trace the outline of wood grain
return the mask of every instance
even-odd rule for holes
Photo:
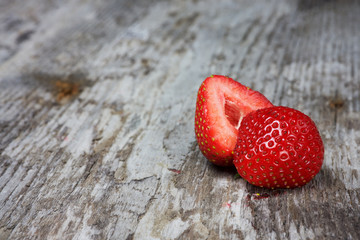
[[[360,4],[356,1],[274,1],[227,0],[127,1],[86,1],[4,0],[0,5],[0,239],[360,239],[360,185],[359,181],[360,127]],[[325,158],[323,168],[313,181],[300,189],[271,191],[254,187],[236,176],[236,170],[215,167],[201,155],[194,137],[194,109],[197,90],[202,81],[211,74],[228,75],[262,93],[275,104],[296,108],[309,115],[316,123],[325,143]]]

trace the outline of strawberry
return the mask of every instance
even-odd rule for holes
[[[243,118],[249,113],[255,110],[273,106],[269,100],[264,97],[261,93],[254,91],[226,76],[215,75],[205,79],[198,91],[195,116],[195,132],[197,141],[200,149],[207,159],[217,165],[222,166],[231,166],[233,159],[233,152],[236,142],[238,129]]]
[[[303,186],[307,183],[319,172],[323,162],[324,149],[322,140],[314,122],[306,115],[297,110],[287,107],[277,106],[269,108],[258,110],[247,115],[243,120],[239,129],[237,143],[234,152],[234,164],[240,176],[253,185],[274,189],[275,188],[291,188]]]

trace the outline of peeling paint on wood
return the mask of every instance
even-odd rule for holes
[[[204,1],[200,0],[154,1],[47,1],[43,0],[15,1],[5,0],[0,5],[0,239],[294,239],[360,239],[360,182],[359,178],[360,110],[360,14],[360,4],[356,1],[252,1],[246,0]],[[228,75],[246,85],[263,93],[275,104],[297,108],[314,118],[325,143],[325,159],[323,169],[309,184],[300,189],[271,191],[254,187],[237,177],[235,168],[223,169],[208,163],[197,148],[193,127],[196,93],[201,81],[211,74]]]

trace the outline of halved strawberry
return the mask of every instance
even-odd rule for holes
[[[195,116],[195,132],[197,141],[200,149],[207,159],[217,165],[222,166],[231,166],[233,159],[233,152],[236,142],[238,129],[243,118],[249,113],[258,109],[272,107],[272,103],[260,93],[252,90],[228,77],[219,75],[214,75],[205,79],[198,91]]]

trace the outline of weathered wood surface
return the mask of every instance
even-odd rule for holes
[[[146,0],[111,1],[1,0],[0,8],[0,239],[308,239],[360,239],[359,143],[360,139],[360,7],[359,1],[297,1],[203,0],[152,1]],[[197,89],[203,79],[212,74],[226,74],[265,94],[274,104],[294,107],[310,115],[317,124],[325,143],[325,161],[321,172],[305,187],[293,190],[271,191],[253,187],[241,179],[235,179],[235,170],[218,168],[207,162],[197,147],[193,131],[194,108]]]

